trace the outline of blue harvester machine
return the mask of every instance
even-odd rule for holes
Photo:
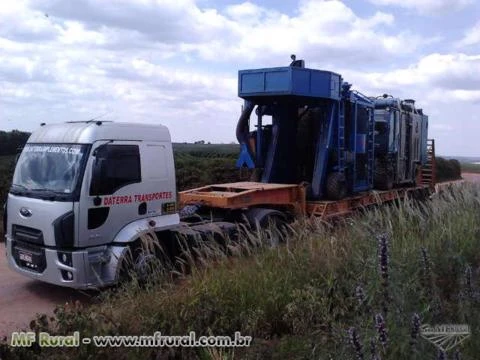
[[[304,60],[297,60],[292,56],[293,62],[288,67],[281,67],[239,71],[238,95],[245,100],[241,116],[238,122],[236,134],[242,150],[236,166],[255,168],[256,179],[264,183],[294,184],[307,182],[307,197],[311,200],[330,199],[335,200],[373,188],[374,176],[374,101],[351,88],[351,84],[343,81],[341,75],[333,72],[304,68]],[[250,117],[255,109],[256,124],[251,130]]]
[[[293,61],[290,66],[239,71],[238,94],[245,102],[237,126],[236,135],[242,149],[236,166],[252,168],[252,181],[209,185],[180,192],[180,205],[196,205],[209,219],[213,214],[224,221],[236,221],[244,216],[252,223],[266,223],[266,219],[290,219],[297,214],[315,216],[324,219],[343,216],[371,205],[398,200],[408,195],[423,198],[435,190],[435,153],[433,140],[427,140],[428,118],[421,109],[415,109],[413,100],[402,100],[388,96],[369,98],[356,91],[337,73],[305,68],[303,60],[297,60],[292,56]],[[375,188],[382,191],[369,191]]]

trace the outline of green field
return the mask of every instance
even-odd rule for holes
[[[240,150],[240,146],[237,144],[202,144],[180,143],[173,143],[173,148],[176,153],[186,153],[195,154],[199,156],[210,157],[236,157]]]
[[[471,173],[480,173],[480,164],[478,163],[461,163],[462,172]]]

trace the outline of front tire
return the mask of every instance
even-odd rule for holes
[[[127,246],[125,253],[120,261],[119,278],[119,283],[135,280],[141,283],[145,283],[158,277],[164,273],[165,267],[160,255],[162,254],[158,240],[155,235],[149,234],[145,234]]]

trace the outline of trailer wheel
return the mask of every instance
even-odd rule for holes
[[[374,188],[381,190],[389,190],[393,188],[393,169],[384,162],[377,161],[375,164],[374,181]]]
[[[328,175],[327,179],[326,188],[326,194],[329,199],[334,200],[340,200],[344,198],[347,194],[346,181],[344,174],[337,172],[333,172]]]
[[[274,209],[258,208],[253,208],[247,211],[246,216],[251,228],[256,230],[265,231],[267,239],[271,246],[276,246],[284,240],[288,233],[287,216],[282,212]]]

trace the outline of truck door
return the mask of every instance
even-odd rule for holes
[[[95,143],[86,167],[79,206],[79,233],[77,247],[87,247],[110,243],[122,227],[138,218],[141,207],[139,203],[135,201],[135,195],[142,180],[142,171],[140,157],[140,142],[128,141],[112,141]]]

